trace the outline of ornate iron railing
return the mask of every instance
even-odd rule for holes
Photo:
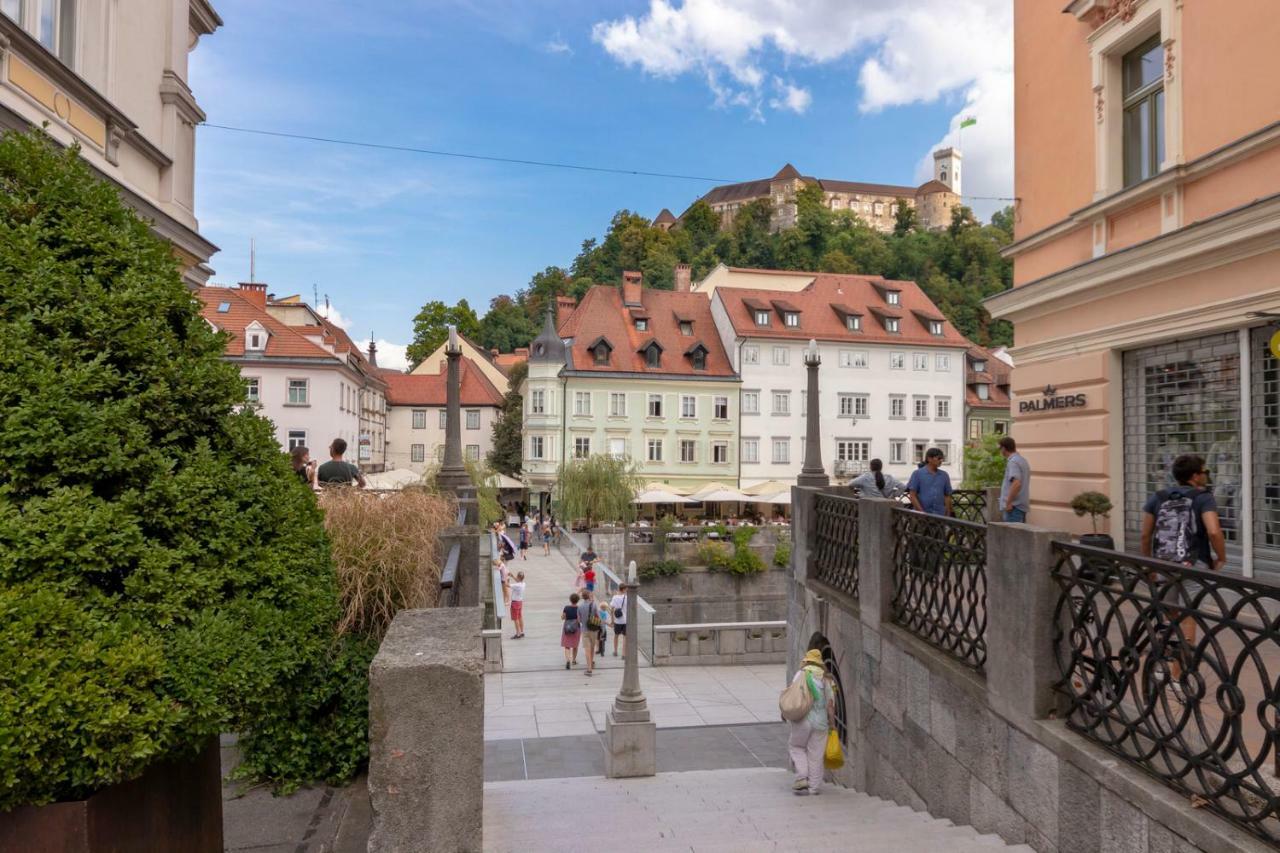
[[[952,496],[952,513],[955,518],[980,524],[986,524],[987,499],[985,490],[954,490]]]
[[[1275,844],[1280,842],[1280,785],[1274,772],[1280,725],[1280,586],[1185,568],[1178,565],[1080,545],[1055,542],[1054,578],[1058,586],[1055,651],[1062,679],[1055,687],[1068,699],[1067,726],[1248,831]]]
[[[892,609],[893,621],[981,672],[986,661],[986,526],[971,522],[896,508],[893,512],[894,556]]]
[[[854,598],[858,597],[858,565],[859,531],[858,500],[854,498],[820,493],[815,500],[816,524],[815,558],[816,580]]]

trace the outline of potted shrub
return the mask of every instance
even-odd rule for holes
[[[1077,516],[1082,517],[1086,515],[1090,517],[1092,528],[1092,533],[1084,534],[1079,537],[1080,544],[1110,549],[1114,549],[1114,541],[1110,535],[1098,532],[1098,520],[1104,518],[1108,518],[1113,505],[1109,497],[1099,492],[1089,491],[1077,495],[1070,501],[1070,506]]]
[[[293,475],[269,422],[246,409],[244,385],[237,367],[224,359],[226,338],[207,322],[181,276],[173,249],[121,202],[118,188],[94,175],[75,147],[63,149],[38,130],[0,135],[0,421],[0,681],[0,849],[222,850],[218,734],[234,730],[249,740],[303,699],[308,671],[331,656],[338,608],[335,580],[319,509],[311,492]]]

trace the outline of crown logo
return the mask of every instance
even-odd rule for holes
[[[1056,388],[1051,383],[1045,386],[1043,393],[1045,397],[1051,397],[1055,396],[1056,392]]]

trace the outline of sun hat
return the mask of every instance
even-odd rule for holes
[[[821,666],[823,662],[821,651],[814,649],[806,652],[804,659],[805,663]]]

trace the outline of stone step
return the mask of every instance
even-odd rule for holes
[[[485,791],[485,849],[491,851],[525,851],[547,849],[596,853],[602,845],[592,826],[607,827],[607,839],[624,839],[627,850],[712,852],[857,850],[861,853],[908,853],[945,850],[949,853],[987,853],[994,849],[1031,850],[1025,846],[1009,847],[1000,838],[864,794],[832,786],[824,787],[822,796],[795,796],[790,790],[791,774],[776,768],[663,773],[648,779],[610,780],[599,778],[563,779],[489,783]]]

